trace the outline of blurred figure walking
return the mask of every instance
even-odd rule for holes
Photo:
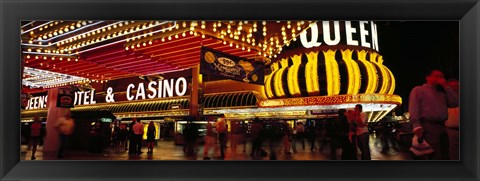
[[[55,127],[60,134],[60,143],[59,150],[57,154],[57,158],[64,158],[68,139],[73,133],[74,129],[74,125],[75,125],[74,121],[71,117],[71,113],[69,112],[67,112],[65,116],[60,118],[56,123]]]
[[[42,125],[38,116],[35,116],[34,118],[34,122],[32,123],[30,131],[31,131],[30,136],[31,134],[32,148],[32,153],[31,160],[35,160],[36,159],[35,155],[37,150],[37,147],[40,141],[41,137],[41,135]]]

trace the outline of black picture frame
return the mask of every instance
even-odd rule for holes
[[[202,0],[198,1],[186,0],[173,1],[131,0],[40,0],[36,1],[26,0],[1,0],[0,5],[0,48],[0,139],[0,179],[5,180],[144,180],[152,179],[183,180],[332,180],[480,180],[479,144],[480,132],[478,120],[479,100],[478,94],[480,51],[480,4],[478,0],[395,0],[391,1],[371,0],[352,1],[348,0],[324,1],[302,0],[293,1],[263,0]],[[242,20],[259,19],[273,20],[294,19],[363,20],[454,20],[460,22],[460,79],[462,87],[461,92],[461,161],[271,161],[87,161],[20,161],[20,69],[20,34],[19,29],[21,20],[50,20],[50,19],[73,20],[79,19],[112,20],[174,19],[179,20],[203,19],[207,20],[220,19],[238,19]]]

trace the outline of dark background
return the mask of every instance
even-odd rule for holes
[[[396,83],[395,94],[401,96],[403,102],[401,106],[396,109],[397,115],[406,112],[408,108],[408,99],[410,92],[414,87],[425,83],[425,75],[428,70],[435,69],[443,70],[446,79],[454,78],[459,80],[459,23],[456,21],[376,21],[377,26],[379,49],[379,53],[383,56],[384,64],[391,70],[395,77]]]

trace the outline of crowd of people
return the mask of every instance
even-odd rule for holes
[[[205,135],[200,134],[198,124],[194,124],[192,120],[188,120],[182,132],[185,144],[183,150],[187,156],[192,156],[199,152],[200,138],[203,142],[203,160],[209,160],[217,154],[219,159],[225,159],[228,147],[235,154],[239,148],[253,159],[262,159],[266,157],[272,160],[278,159],[279,152],[290,155],[298,153],[298,145],[303,151],[308,146],[311,152],[319,151],[323,152],[329,147],[329,158],[333,160],[339,159],[346,160],[371,160],[370,135],[373,131],[381,144],[381,154],[388,154],[390,150],[410,152],[412,159],[459,160],[459,81],[454,79],[445,80],[443,73],[438,70],[431,70],[425,77],[425,84],[413,88],[410,94],[408,105],[410,123],[402,126],[395,122],[388,122],[385,118],[374,124],[370,124],[361,104],[357,104],[353,110],[340,109],[334,119],[298,121],[292,126],[288,120],[264,119],[255,118],[249,122],[237,121],[231,121],[229,130],[226,119],[221,117],[214,121],[209,121],[206,125]],[[147,153],[152,155],[156,144],[157,130],[153,122],[149,122],[146,130],[141,120],[133,118],[131,123],[127,125],[115,121],[109,129],[104,129],[100,121],[95,122],[91,127],[88,135],[90,152],[99,153],[107,146],[111,146],[118,151],[126,151],[130,154],[142,154],[143,136],[146,135]],[[67,141],[73,134],[75,123],[69,111],[65,116],[56,121],[54,127],[59,134],[58,158],[64,158]],[[34,161],[37,148],[46,132],[39,117],[35,116],[28,130],[32,152],[31,159]],[[251,150],[247,150],[247,144],[251,144]],[[111,131],[111,134],[104,134],[105,131]],[[410,133],[413,138],[406,136]]]

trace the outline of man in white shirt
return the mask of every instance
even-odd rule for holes
[[[134,125],[133,127],[134,137],[137,139],[135,140],[136,146],[132,147],[134,148],[136,153],[139,154],[144,153],[142,152],[141,151],[142,141],[142,137],[144,133],[144,127],[142,123],[138,120]]]

